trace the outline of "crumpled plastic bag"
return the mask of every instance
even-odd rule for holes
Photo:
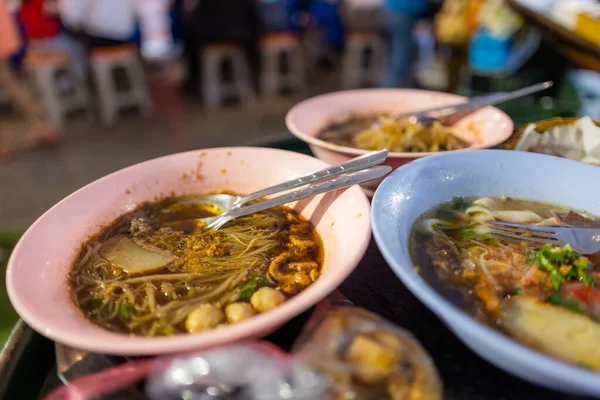
[[[578,120],[572,125],[566,125],[566,124],[555,126],[542,133],[537,133],[535,124],[528,125],[525,129],[514,149],[520,151],[527,151],[553,155],[597,165],[600,164],[600,127],[596,126],[592,119],[587,116]]]
[[[443,396],[443,387],[435,365],[427,353],[410,333],[366,310],[348,305],[328,307],[315,314],[293,346],[292,353],[295,359],[329,376],[331,380],[331,385],[327,399],[336,400],[348,399],[359,400],[441,400]]]
[[[169,367],[156,373],[147,380],[146,391],[149,397],[154,400],[173,400],[177,399],[212,400],[312,400],[321,399],[329,384],[327,377],[306,367],[278,348],[265,342],[251,342],[221,347],[200,352],[190,356],[185,356],[174,360]]]

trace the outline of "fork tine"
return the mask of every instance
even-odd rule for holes
[[[519,238],[520,239],[514,239],[510,237],[507,237],[502,234],[500,234],[492,232],[492,236],[493,234],[497,239],[510,243],[520,244],[524,242],[524,241]],[[532,243],[535,244],[539,244],[537,243]]]
[[[507,227],[498,225],[492,225],[492,230],[495,230],[499,232],[508,233],[527,233],[538,237],[550,239],[554,239],[556,237],[554,233],[550,232],[539,231],[531,230],[519,230],[511,227]]]
[[[491,225],[498,228],[502,227],[509,228],[509,227],[516,228],[520,230],[547,232],[555,234],[557,228],[545,227],[530,225],[511,223],[495,221],[489,223]]]
[[[498,231],[493,229],[492,228],[491,233],[501,239],[509,240],[510,241],[519,243],[524,242],[531,242],[540,244],[544,244],[548,243],[553,244],[560,244],[561,242],[556,239],[547,239],[531,237],[515,235],[509,234],[502,231]]]

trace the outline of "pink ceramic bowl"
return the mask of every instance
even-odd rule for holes
[[[320,159],[332,164],[341,163],[368,151],[325,142],[316,137],[323,129],[332,124],[346,121],[354,117],[369,117],[377,115],[418,111],[430,108],[458,103],[466,99],[461,96],[440,92],[406,89],[361,89],[357,90],[341,91],[310,98],[296,105],[286,114],[286,126],[298,138],[308,143],[313,153]],[[507,140],[513,132],[513,122],[505,113],[494,107],[487,107],[459,121],[457,125],[463,139],[472,144],[471,148],[487,148],[495,146]],[[397,168],[415,159],[437,153],[417,153],[391,152],[385,164]],[[469,129],[460,130],[470,126],[474,127],[475,134]]]
[[[365,252],[370,239],[370,204],[360,188],[356,187],[315,197],[290,205],[315,225],[324,242],[325,256],[322,276],[311,286],[276,309],[238,324],[199,334],[186,334],[169,337],[136,337],[110,332],[89,322],[72,302],[67,281],[67,275],[84,241],[120,215],[134,209],[143,202],[171,194],[198,194],[224,189],[244,194],[322,169],[328,165],[323,161],[301,154],[275,149],[238,147],[192,151],[159,158],[138,164],[109,175],[88,185],[69,196],[50,209],[33,224],[18,243],[9,261],[6,277],[7,290],[13,306],[24,321],[41,334],[55,341],[92,352],[121,355],[153,355],[194,350],[244,339],[260,337],[273,331],[290,319],[314,305],[330,293],[353,271]]]

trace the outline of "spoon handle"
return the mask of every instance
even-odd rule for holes
[[[351,186],[380,178],[391,172],[392,168],[388,166],[376,166],[357,172],[347,173],[338,177],[322,182],[313,184],[307,187],[270,199],[254,204],[229,211],[217,217],[208,223],[207,228],[211,228],[218,229],[225,224],[235,218],[248,215],[313,196],[323,193]]]
[[[257,191],[241,197],[233,204],[233,209],[241,207],[245,203],[265,197],[279,192],[288,190],[311,183],[336,177],[346,173],[358,171],[363,169],[381,164],[387,158],[388,152],[387,150],[371,152],[355,158],[347,162],[336,166],[332,166],[316,172]]]
[[[510,92],[497,92],[470,98],[460,103],[438,107],[423,111],[417,112],[404,113],[394,116],[395,120],[410,118],[416,118],[417,120],[430,118],[437,119],[446,118],[456,114],[468,114],[486,106],[495,105],[538,92],[549,88],[553,86],[553,81],[546,81]]]
[[[549,88],[553,86],[553,81],[548,81],[546,82],[538,83],[527,87],[515,90],[511,92],[498,92],[471,98],[468,103],[457,107],[457,112],[468,111],[473,108],[473,109],[491,105],[495,105],[529,95]]]

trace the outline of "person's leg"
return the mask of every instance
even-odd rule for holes
[[[416,18],[412,15],[400,12],[388,12],[386,16],[389,39],[389,44],[387,54],[387,66],[381,87],[392,88],[407,84],[410,77],[410,68],[412,60],[413,43],[412,32],[416,22]]]
[[[249,64],[251,80],[255,90],[258,90],[259,86],[260,66],[260,59],[261,55],[257,44],[253,41],[246,41],[241,43],[242,47],[244,48],[245,54]]]
[[[184,82],[183,87],[184,92],[189,93],[196,93],[200,83],[200,46],[190,37],[184,37],[183,41],[184,45],[184,56],[187,67],[187,76]]]
[[[20,110],[29,121],[31,125],[30,131],[23,139],[24,145],[28,147],[45,142],[55,141],[55,133],[51,126],[46,119],[42,109],[37,103],[27,88],[22,82],[12,68],[7,59],[0,59],[0,87],[6,90],[11,99],[13,104]]]

